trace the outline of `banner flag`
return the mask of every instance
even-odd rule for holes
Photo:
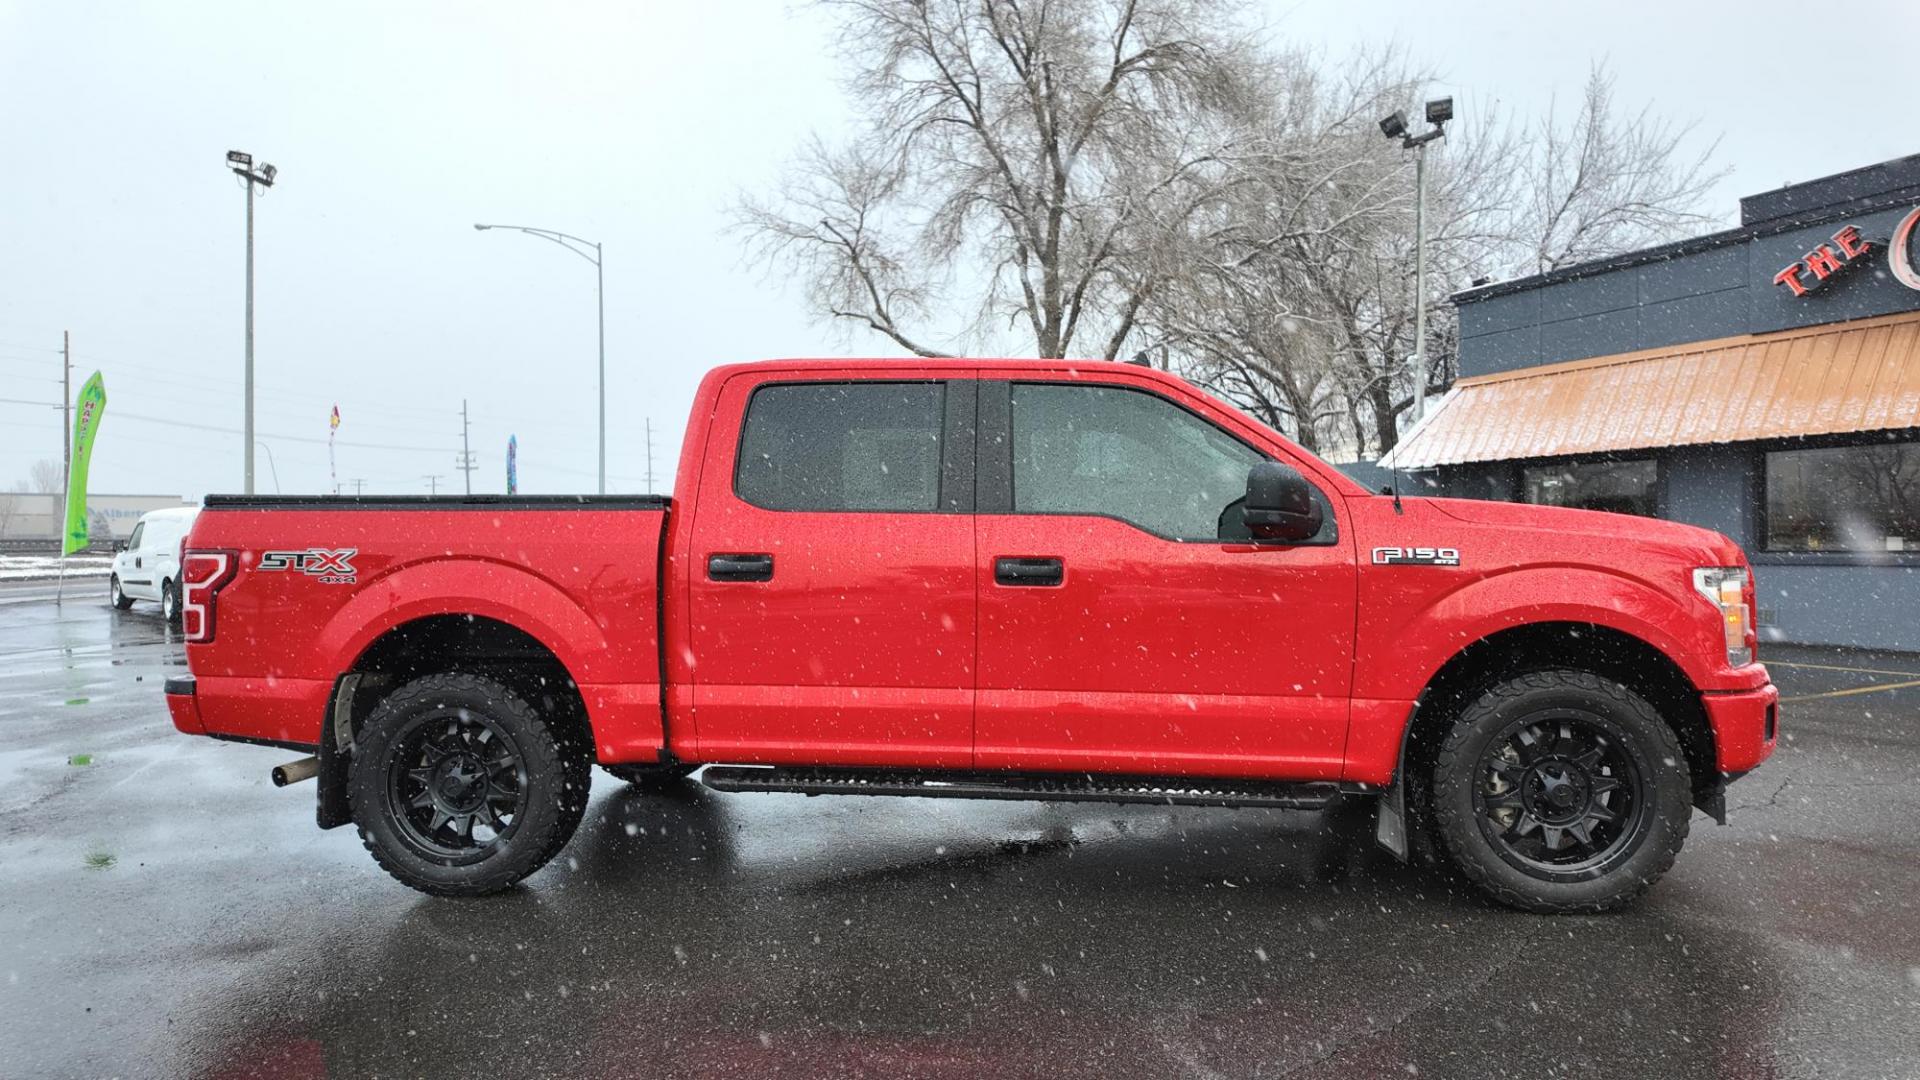
[[[70,474],[68,478],[62,556],[88,548],[90,539],[86,508],[90,456],[106,403],[103,376],[96,370],[81,387],[75,410]]]
[[[511,434],[507,445],[506,466],[507,495],[517,495],[517,437]]]

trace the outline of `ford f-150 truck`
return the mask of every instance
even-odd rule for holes
[[[1774,750],[1778,694],[1755,654],[1753,578],[1741,549],[1723,535],[1677,523],[1577,510],[1373,493],[1283,437],[1171,374],[1110,361],[777,361],[719,368],[706,377],[693,404],[672,497],[208,497],[187,541],[180,606],[190,675],[167,680],[168,709],[179,731],[304,751],[275,780],[317,779],[319,825],[354,824],[377,861],[405,884],[440,896],[491,894],[535,872],[564,846],[584,813],[593,765],[640,786],[698,781],[720,791],[1102,801],[1307,809],[1372,798],[1376,841],[1395,853],[1451,867],[1502,903],[1541,912],[1607,910],[1642,894],[1676,859],[1696,806],[1724,822],[1724,787]]]

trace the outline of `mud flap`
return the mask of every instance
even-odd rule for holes
[[[1693,806],[1707,814],[1722,826],[1728,825],[1725,794],[1727,779],[1723,776],[1716,776],[1710,787],[1694,792]]]
[[[1392,782],[1384,793],[1376,799],[1375,839],[1378,846],[1389,852],[1402,863],[1409,862],[1409,856],[1405,818],[1405,804],[1404,785],[1397,771]]]
[[[318,757],[316,822],[321,829],[329,829],[351,823],[353,819],[348,789],[348,766],[357,725],[391,682],[390,676],[374,673],[348,673],[337,680],[321,735]]]

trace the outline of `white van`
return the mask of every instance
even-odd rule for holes
[[[137,600],[159,601],[162,615],[170,622],[178,622],[180,611],[179,558],[183,542],[199,511],[196,506],[151,511],[141,516],[123,549],[114,556],[110,586],[110,600],[116,609],[126,610]]]

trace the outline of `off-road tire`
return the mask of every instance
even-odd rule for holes
[[[113,575],[110,579],[110,588],[109,593],[111,605],[117,610],[123,611],[128,610],[132,607],[134,600],[125,594],[123,588],[117,575]]]
[[[1489,687],[1463,707],[1439,750],[1433,772],[1433,817],[1435,829],[1454,867],[1488,896],[1508,906],[1535,913],[1596,913],[1624,906],[1641,896],[1671,867],[1688,834],[1691,811],[1690,772],[1674,731],[1644,698],[1619,683],[1577,670],[1546,670],[1523,674]],[[1519,867],[1504,856],[1483,827],[1474,796],[1494,743],[1524,718],[1550,710],[1583,712],[1627,754],[1640,779],[1634,798],[1647,808],[1644,830],[1610,865],[1581,881],[1555,881]]]
[[[697,770],[698,765],[678,764],[626,764],[601,764],[601,768],[614,777],[644,791],[661,791],[671,789]]]
[[[501,683],[474,674],[448,673],[423,676],[396,689],[377,705],[359,731],[350,758],[348,785],[353,816],[364,846],[391,876],[419,891],[443,897],[475,897],[504,891],[541,868],[567,843],[581,821],[587,801],[591,770],[586,748],[545,722],[525,700]],[[457,859],[435,856],[408,839],[408,828],[397,819],[392,797],[394,757],[406,750],[394,742],[414,717],[450,711],[470,713],[497,727],[509,740],[525,772],[526,803],[510,834],[493,841],[484,851]]]

